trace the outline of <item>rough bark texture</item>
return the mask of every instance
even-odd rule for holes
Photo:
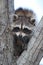
[[[0,0],[0,65],[12,65],[13,64],[13,58],[12,57],[13,57],[13,53],[12,52],[13,51],[12,37],[9,31],[9,33],[7,33],[7,29],[9,25],[9,22],[10,22],[9,12],[12,12],[13,11],[13,8],[11,6],[13,3],[9,3],[9,5],[8,5],[8,1],[10,1],[11,2],[12,0]],[[10,9],[9,9],[9,6],[10,6]],[[12,10],[12,11],[11,10]]]
[[[10,32],[7,32],[7,29],[10,24],[9,25],[10,19],[9,15],[10,16],[9,14],[11,14],[13,11],[14,10],[13,6],[14,8],[13,4],[14,6],[13,2],[15,1],[11,0],[0,0],[0,65],[39,65],[39,63],[41,59],[43,56],[43,16],[39,24],[37,24],[39,25],[35,27],[34,30],[35,31],[34,34],[31,39],[29,43],[28,42],[28,46],[27,51],[24,51],[21,55],[16,62],[15,64],[15,58],[13,56],[13,37]],[[8,4],[9,4],[9,5],[8,6]],[[9,13],[9,12],[10,12],[11,13]]]

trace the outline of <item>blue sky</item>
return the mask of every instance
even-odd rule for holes
[[[43,0],[15,0],[14,2],[14,6],[16,10],[18,7],[29,8],[27,9],[32,9],[36,14],[38,21],[40,21],[40,20],[43,15]]]

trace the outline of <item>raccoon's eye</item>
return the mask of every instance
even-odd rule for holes
[[[20,30],[20,28],[18,27],[14,27],[12,31],[15,32],[19,32]]]
[[[24,27],[23,32],[27,34],[31,34],[32,31],[26,28],[25,29]]]

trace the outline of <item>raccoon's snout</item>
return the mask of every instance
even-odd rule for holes
[[[27,36],[22,37],[22,35],[16,36],[15,34],[14,38],[15,36],[15,41],[17,41],[17,40],[22,42],[23,43],[27,44],[29,41],[29,37]]]

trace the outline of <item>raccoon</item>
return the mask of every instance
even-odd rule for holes
[[[17,8],[19,9],[15,10],[15,13],[13,17],[13,23],[11,24],[13,36],[13,40],[14,48],[14,56],[20,56],[23,51],[26,50],[27,50],[27,46],[29,42],[30,39],[34,33],[33,31],[35,24],[36,19],[35,18],[35,13],[31,10],[21,8]]]

